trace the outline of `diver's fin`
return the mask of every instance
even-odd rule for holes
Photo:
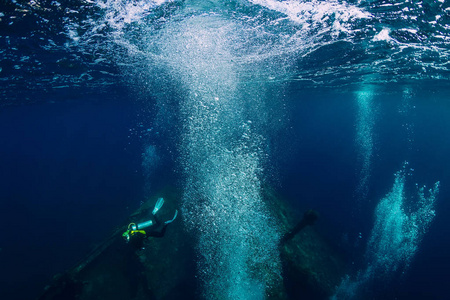
[[[174,217],[170,220],[166,221],[165,224],[169,224],[175,220],[177,216],[178,212],[178,210],[176,210]]]
[[[164,199],[162,198],[158,198],[158,199],[152,212],[153,215],[155,215],[163,205],[164,203]]]

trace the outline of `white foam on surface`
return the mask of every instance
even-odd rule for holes
[[[352,22],[358,19],[363,19],[372,18],[371,14],[356,6],[350,5],[345,2],[333,1],[320,1],[316,0],[312,1],[306,1],[290,0],[286,1],[268,0],[249,0],[253,3],[281,13],[287,16],[292,21],[302,26],[303,30],[311,30],[315,29],[319,26],[329,28],[329,30],[337,32],[349,32],[352,25]]]

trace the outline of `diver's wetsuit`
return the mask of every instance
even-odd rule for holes
[[[144,240],[150,237],[154,237],[159,238],[163,237],[165,235],[166,229],[169,224],[163,223],[162,227],[160,226],[162,223],[155,214],[154,216],[155,222],[155,226],[153,226],[159,229],[148,230],[150,231],[145,231],[145,234],[138,232],[134,234],[129,243],[134,247],[137,249],[143,249],[144,247]]]
[[[152,230],[148,232],[146,237],[157,237],[159,238],[164,236],[165,234],[166,229],[168,225],[164,223],[162,227],[158,230]],[[155,226],[160,228],[161,222],[155,214],[154,216],[155,222]]]

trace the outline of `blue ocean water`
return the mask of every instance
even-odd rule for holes
[[[0,186],[2,198],[1,224],[5,230],[1,253],[2,268],[1,277],[1,291],[4,299],[35,299],[53,275],[71,267],[97,243],[108,235],[117,223],[138,206],[142,195],[142,179],[140,175],[140,157],[135,155],[137,145],[129,145],[128,132],[133,122],[132,107],[118,103],[95,104],[91,102],[82,101],[75,103],[59,103],[48,105],[34,105],[4,108],[1,113],[2,169]]]
[[[349,273],[336,288],[334,299],[446,299],[449,266],[448,217],[449,147],[449,71],[450,7],[446,1],[305,1],[293,0],[207,1],[121,0],[43,1],[7,0],[0,4],[0,196],[2,207],[0,215],[4,236],[0,243],[0,294],[2,299],[35,299],[54,275],[74,265],[154,192],[168,184],[180,187],[184,192],[179,204],[184,227],[198,236],[198,280],[205,300],[217,293],[228,299],[264,299],[265,292],[282,274],[277,244],[282,231],[261,198],[261,188],[268,183],[276,188],[299,214],[312,207],[321,213],[316,229],[347,257]],[[251,271],[262,264],[266,272]]]

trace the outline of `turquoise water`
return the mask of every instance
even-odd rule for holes
[[[102,118],[115,124],[100,130],[111,136],[103,141],[112,152],[129,149],[132,163],[111,159],[110,164],[132,165],[136,178],[111,178],[111,184],[123,183],[143,190],[127,202],[131,208],[165,182],[176,181],[183,191],[180,207],[184,227],[196,236],[198,279],[203,299],[212,299],[217,295],[230,299],[264,299],[268,290],[283,277],[277,243],[282,231],[272,213],[262,200],[261,188],[266,184],[274,185],[299,209],[313,207],[320,210],[322,223],[318,229],[349,256],[349,273],[336,288],[335,299],[441,299],[445,290],[440,262],[446,258],[447,243],[442,244],[440,233],[449,231],[450,225],[445,220],[445,203],[449,143],[446,138],[449,86],[449,4],[444,1],[286,1],[264,0],[240,1],[150,1],[139,0],[39,1],[10,1],[1,6],[0,20],[0,88],[2,114],[16,116],[4,122],[5,162],[23,159],[11,145],[30,146],[8,127],[21,119],[30,126],[25,113],[16,113],[19,107],[29,110],[38,107],[42,117],[55,116],[52,106],[63,105],[75,117],[53,125],[71,129],[84,118],[86,129],[76,136],[66,131],[73,144],[96,147],[92,141],[85,144],[83,139]],[[50,131],[51,143],[37,140],[38,147],[56,149],[59,140]],[[73,107],[97,103],[100,108],[78,112]],[[49,192],[44,191],[39,199],[56,201]],[[63,157],[57,165],[64,169],[71,165]],[[9,184],[4,184],[2,194],[13,195]],[[427,264],[433,274],[421,278]],[[116,172],[134,173],[124,166]],[[129,199],[133,193],[124,189],[122,194]],[[8,244],[2,245],[3,253],[9,253]],[[90,168],[86,166],[76,171],[82,174]],[[416,281],[424,282],[423,289],[416,285]],[[69,194],[74,186],[64,188]]]

